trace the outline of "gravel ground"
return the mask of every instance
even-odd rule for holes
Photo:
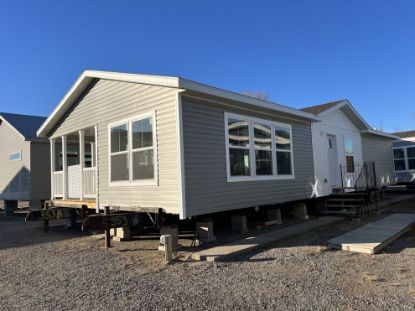
[[[380,254],[373,256],[328,250],[324,246],[325,241],[332,237],[355,228],[380,217],[372,217],[359,223],[347,221],[280,242],[263,249],[221,263],[191,262],[187,252],[177,253],[178,261],[171,265],[164,265],[162,255],[156,251],[158,240],[145,240],[117,243],[109,250],[103,249],[103,240],[61,227],[52,227],[50,234],[43,234],[40,223],[25,223],[18,217],[6,218],[0,215],[0,310],[164,310],[168,309],[241,310],[251,309],[288,310],[392,310],[415,310],[415,231],[408,233]],[[415,203],[407,202],[395,206],[389,211],[404,212],[415,212]]]

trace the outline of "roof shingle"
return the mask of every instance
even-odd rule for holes
[[[46,119],[46,117],[34,116],[25,115],[8,113],[4,113],[0,112],[0,116],[3,118],[20,133],[23,135],[26,140],[33,140],[38,139],[36,132]]]

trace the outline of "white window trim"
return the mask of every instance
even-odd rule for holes
[[[158,175],[158,149],[156,129],[157,129],[156,122],[156,110],[151,112],[137,115],[108,124],[108,183],[109,187],[121,187],[144,186],[159,186]],[[143,151],[148,149],[153,149],[154,177],[153,179],[137,180],[133,180],[133,173],[132,156],[133,152]],[[152,131],[153,137],[153,146],[140,149],[132,149],[132,122],[151,117],[153,122],[153,127]],[[129,181],[111,181],[111,155],[121,154],[125,154],[126,152],[128,157],[129,173]],[[111,128],[121,125],[127,125],[128,133],[128,147],[127,151],[111,153]]]
[[[408,147],[409,148],[415,148],[415,145],[411,145],[409,146],[393,147],[393,150],[398,149],[403,149],[404,153],[404,158],[399,159],[395,159],[394,154],[393,155],[394,165],[394,169],[396,173],[400,173],[411,172],[411,173],[415,172],[415,169],[409,170],[409,160],[407,152]],[[395,167],[395,160],[404,160],[405,164],[405,170],[396,170]],[[413,159],[412,156],[411,159]]]
[[[18,150],[18,151],[13,152],[9,154],[8,160],[12,162],[15,162],[22,161],[22,150]],[[19,154],[19,158],[15,159],[10,159],[11,155],[12,156],[16,154]]]
[[[226,164],[227,182],[261,181],[270,180],[286,180],[295,179],[294,160],[292,126],[287,124],[248,116],[225,112],[224,117],[225,144]],[[250,161],[250,176],[231,176],[230,171],[230,162],[229,151],[230,147],[229,143],[228,120],[230,118],[247,121],[249,128],[249,133],[250,145],[249,149]],[[253,123],[260,123],[271,126],[272,140],[272,147],[273,175],[256,175],[255,147],[254,140]],[[291,175],[277,175],[277,168],[275,138],[275,127],[277,126],[285,127],[289,128],[290,136],[290,150],[279,150],[291,153]]]

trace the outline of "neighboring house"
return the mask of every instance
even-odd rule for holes
[[[396,178],[397,183],[415,183],[415,131],[405,131],[403,132],[399,132],[392,134],[400,138],[393,143],[393,149],[394,159]]]
[[[372,129],[358,113],[348,100],[340,100],[335,102],[304,108],[300,110],[316,115],[322,122],[312,123],[315,177],[314,187],[316,196],[327,196],[340,189],[353,189],[363,187],[379,188],[395,182],[392,153],[392,141],[397,137]]]
[[[85,206],[102,209],[105,205],[115,209],[134,211],[154,211],[160,208],[167,213],[179,215],[180,219],[213,213],[239,209],[308,199],[312,196],[314,171],[311,126],[318,118],[312,114],[251,97],[223,90],[181,78],[95,71],[85,71],[75,83],[39,130],[38,136],[50,138],[52,161],[52,204],[56,206]]]
[[[45,200],[50,198],[50,174],[49,145],[47,140],[37,138],[36,131],[47,118],[42,117],[22,115],[7,113],[0,113],[0,200],[4,200],[7,206],[12,207],[17,207],[18,201],[30,201],[30,207],[40,207],[40,201]]]

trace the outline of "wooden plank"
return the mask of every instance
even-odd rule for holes
[[[330,248],[344,250],[354,252],[370,254],[375,254],[397,239],[409,230],[415,223],[415,214],[393,214],[376,222],[365,225],[357,229],[332,239],[327,242],[327,243]]]
[[[259,247],[262,247],[274,242],[292,237],[317,228],[335,223],[346,219],[342,217],[319,217],[321,218],[309,220],[303,223],[283,228],[274,229],[262,234],[254,234],[241,240],[227,244],[221,245],[197,252],[192,254],[192,258],[195,260],[219,261],[228,258],[232,256],[251,251]]]
[[[64,208],[48,208],[50,209],[33,210],[29,211],[25,218],[25,221],[35,221],[43,219],[44,221],[45,219],[52,220],[58,220],[66,218],[70,218],[70,214],[68,209]]]
[[[72,199],[65,200],[59,199],[55,199],[49,201],[52,207],[60,207],[77,208],[81,208],[85,206],[89,209],[96,209],[96,201],[94,200],[70,200]]]
[[[112,228],[133,227],[144,224],[144,220],[142,214],[136,213],[124,213],[120,214],[107,214],[109,215],[102,214],[92,215],[85,218],[82,225],[83,229],[90,230],[108,230]]]

